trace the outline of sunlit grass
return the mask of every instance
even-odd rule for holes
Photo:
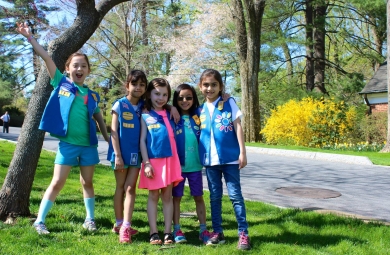
[[[111,169],[101,165],[97,166],[94,181],[96,196],[96,219],[99,230],[95,233],[90,233],[84,230],[81,226],[85,216],[78,168],[73,169],[64,188],[56,201],[54,206],[48,215],[46,223],[52,234],[45,236],[39,236],[31,226],[33,217],[37,213],[40,201],[44,192],[52,177],[54,154],[43,151],[38,166],[30,198],[30,209],[33,214],[31,218],[19,218],[14,226],[0,223],[0,254],[100,254],[222,254],[226,255],[231,254],[390,254],[390,234],[389,227],[376,223],[366,224],[359,220],[332,215],[325,215],[312,212],[306,212],[295,209],[282,209],[262,202],[246,201],[247,217],[253,249],[249,253],[236,250],[237,242],[237,225],[231,203],[227,197],[223,197],[223,225],[227,243],[216,247],[209,247],[202,244],[198,239],[198,223],[195,217],[181,218],[182,228],[188,240],[188,244],[176,245],[171,249],[159,250],[160,246],[153,246],[149,244],[149,228],[146,214],[147,192],[143,190],[138,190],[133,221],[133,227],[141,232],[133,238],[133,243],[129,245],[121,245],[118,241],[118,236],[110,232],[114,221],[113,201],[112,197],[115,189],[114,177]],[[14,147],[12,143],[0,142],[0,186],[3,182],[9,163],[13,155]],[[186,188],[182,206],[182,212],[195,212],[195,205]],[[208,192],[205,192],[208,228],[211,227]],[[158,224],[161,237],[163,229],[162,209],[160,204],[159,211]]]

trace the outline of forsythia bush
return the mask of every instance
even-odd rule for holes
[[[343,102],[337,103],[330,99],[326,99],[316,100],[309,97],[299,101],[291,100],[285,104],[271,111],[270,117],[266,119],[266,124],[261,132],[265,137],[267,143],[272,144],[281,144],[322,147],[324,144],[345,142],[349,139],[348,135],[350,130],[354,127],[356,119],[356,110],[352,107],[347,107]]]

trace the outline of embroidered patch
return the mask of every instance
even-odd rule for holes
[[[201,115],[200,116],[200,121],[203,122],[206,120],[206,116],[207,115],[203,114]]]
[[[99,101],[98,100],[96,94],[92,93],[92,97],[93,97],[95,102]]]
[[[125,128],[134,128],[134,124],[125,123],[124,122],[122,126]]]
[[[177,136],[178,135],[182,133],[183,132],[182,129],[180,129],[176,131]]]
[[[226,132],[233,131],[233,123],[231,117],[231,113],[229,112],[223,112],[222,115],[217,115],[215,120],[216,126],[219,130],[220,131],[224,131]]]
[[[153,124],[157,123],[157,118],[153,117],[149,116],[151,117],[146,118],[145,121],[147,124]]]
[[[197,125],[200,125],[200,120],[198,116],[196,115],[195,115],[192,117]]]
[[[221,100],[218,104],[218,110],[222,110],[224,105],[224,102],[222,101]]]
[[[133,114],[130,112],[123,112],[122,115],[123,119],[128,120],[132,120],[133,118]]]
[[[70,92],[64,90],[60,90],[59,93],[59,95],[66,96],[64,97],[69,97],[70,96]]]
[[[122,107],[129,110],[129,107],[127,103],[123,102],[122,103]]]
[[[151,129],[156,129],[161,127],[160,124],[156,123],[158,124],[153,124],[148,126],[149,131]]]
[[[131,158],[130,165],[137,165],[138,161],[138,153],[131,153]]]

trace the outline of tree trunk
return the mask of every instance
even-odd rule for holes
[[[7,217],[26,216],[30,216],[29,205],[29,199],[36,170],[42,146],[45,132],[38,130],[40,120],[52,89],[49,76],[45,66],[42,66],[34,89],[31,98],[26,116],[16,148],[0,193],[0,219],[4,221]],[[83,1],[76,1],[77,7],[77,15],[72,26],[65,31],[60,37],[50,43],[48,51],[60,71],[64,71],[65,62],[69,55],[81,48],[94,32],[107,12],[116,5],[125,1],[121,0],[103,0],[95,7],[95,0],[85,0]]]
[[[387,0],[387,5],[386,9],[387,17],[387,48],[390,49],[390,0]],[[387,138],[386,144],[384,147],[381,151],[382,152],[386,153],[390,152],[390,107],[388,107],[388,119]],[[388,105],[390,101],[390,54],[390,53],[388,50],[387,52],[387,73],[388,101]]]
[[[236,48],[238,53],[240,65],[240,74],[242,94],[241,103],[241,107],[244,114],[243,121],[243,130],[245,134],[245,140],[248,142],[260,142],[260,118],[259,95],[259,90],[258,77],[260,58],[261,34],[261,26],[266,0],[236,0],[232,0],[235,24],[236,24]]]
[[[307,0],[306,3],[305,15],[306,23],[306,77],[306,90],[311,92],[314,88],[314,66],[313,45],[313,25],[314,27],[313,20],[313,6],[312,0]]]
[[[324,94],[328,94],[325,87],[325,62],[326,58],[325,51],[326,21],[326,16],[327,6],[324,0],[320,0],[315,4],[314,37],[314,49],[315,69],[314,67],[315,73],[315,81],[314,79],[315,90]]]

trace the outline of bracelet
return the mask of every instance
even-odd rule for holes
[[[33,38],[34,38],[33,35],[30,35],[27,39],[28,42],[30,43]]]
[[[147,165],[145,164],[150,164],[150,162],[148,161],[146,161],[142,164]]]

